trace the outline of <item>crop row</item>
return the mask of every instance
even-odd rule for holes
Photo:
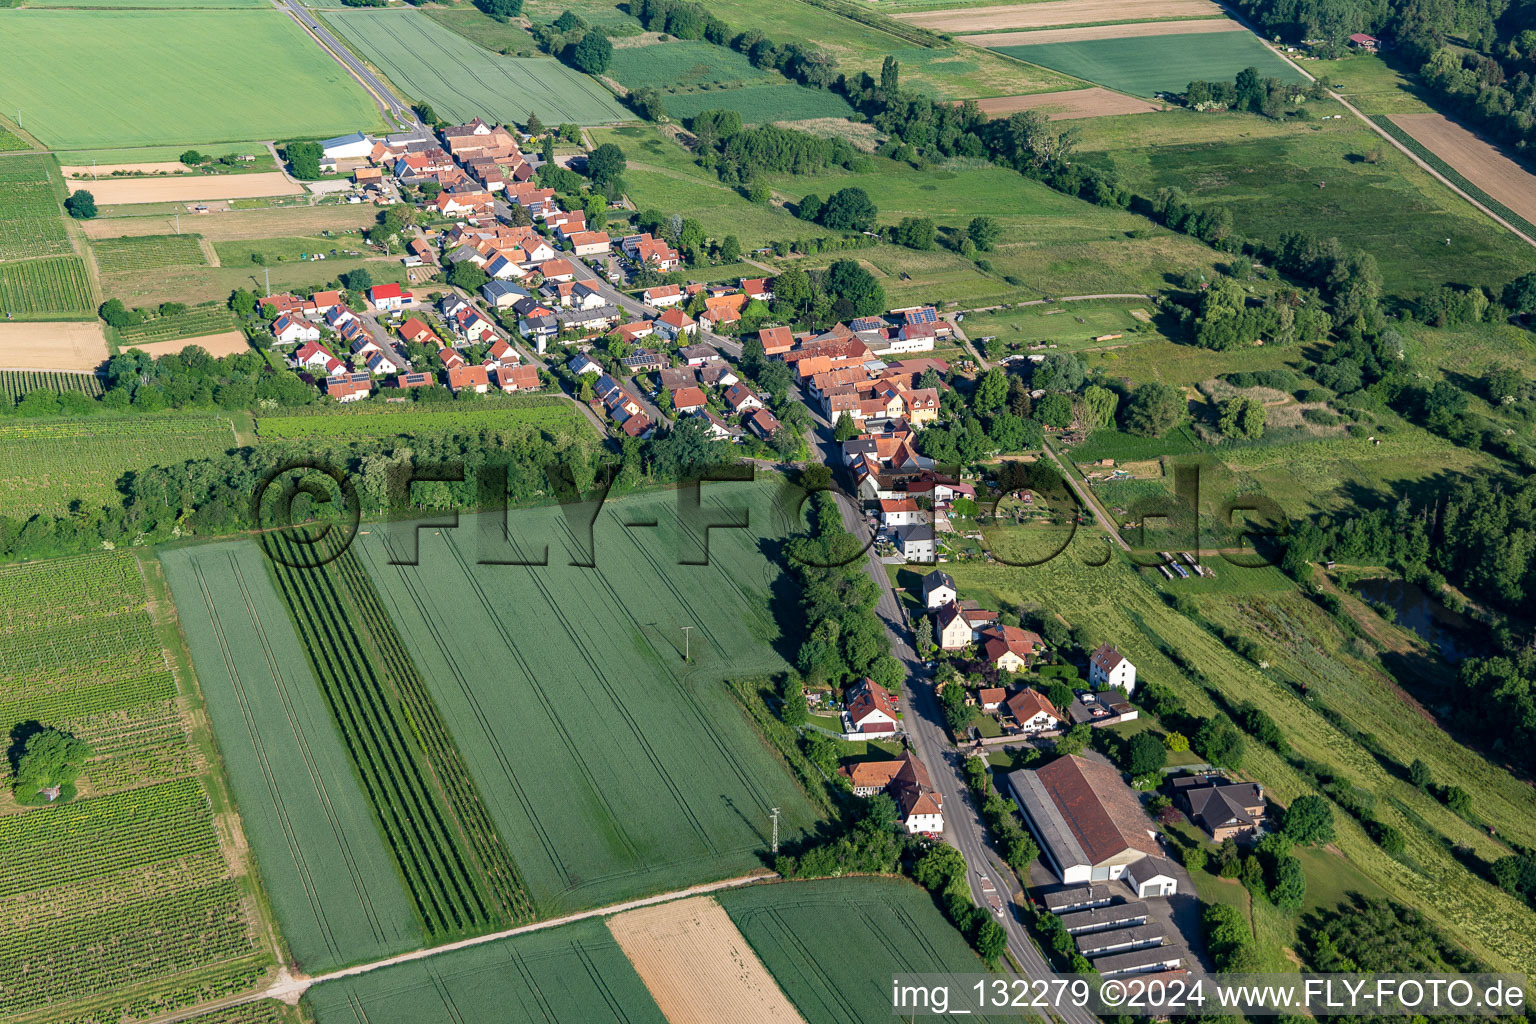
[[[0,397],[8,398],[13,402],[36,390],[44,390],[60,394],[81,393],[95,397],[103,392],[100,380],[93,374],[55,371],[13,370],[0,372]]]
[[[424,777],[414,749],[326,568],[299,570],[280,564],[274,566],[281,590],[299,626],[300,636],[390,847],[428,933],[435,936],[478,929],[502,920],[486,902],[439,800]],[[273,542],[290,549],[289,561],[298,560],[287,537],[278,535]]]
[[[1399,126],[1386,115],[1375,115],[1370,119],[1394,139],[1402,144],[1469,195],[1523,232],[1536,236],[1536,226],[1495,199]]]
[[[280,416],[259,418],[258,433],[265,440],[369,437],[506,428],[521,425],[555,427],[578,424],[580,419],[571,403],[552,398],[549,405],[513,405],[483,409],[446,411],[441,413],[423,412],[376,412],[371,407],[366,414]]]
[[[127,236],[115,239],[100,239],[92,242],[99,269],[104,274],[155,269],[176,266],[200,266],[208,264],[199,242],[200,235],[158,235],[153,236]]]
[[[12,263],[0,263],[0,311],[20,314],[88,312],[92,307],[92,291],[81,260],[74,256],[57,256]]]
[[[427,756],[456,817],[463,828],[503,915],[515,920],[530,918],[532,910],[527,889],[495,828],[467,766],[401,639],[355,555],[348,550],[334,563],[365,628],[380,653],[386,673],[399,694],[416,737]]]
[[[119,335],[125,345],[195,337],[234,329],[235,322],[229,310],[219,305],[194,307],[185,313],[154,317],[143,322],[118,329]]]
[[[141,1021],[236,994],[248,992],[269,976],[268,959],[258,953],[237,959],[226,961],[198,971],[185,973],[174,979],[163,979],[150,993],[107,1005],[96,1005],[90,1009],[52,1020],[49,1024],[121,1024],[123,1020]],[[199,1015],[197,1021],[219,1021],[216,1015]]]
[[[98,681],[137,677],[149,669],[163,666],[163,659],[149,614],[142,610],[136,613],[112,616],[104,620],[84,619],[0,635],[0,685],[25,680],[27,692],[47,692],[74,686],[72,680],[84,677]]]
[[[0,936],[0,1017],[59,1001],[78,999],[119,988],[137,978],[169,976],[211,961],[231,959],[251,952],[253,941],[241,909],[240,883],[229,880],[110,909],[66,925],[53,924]]]
[[[180,779],[149,787],[75,802],[51,809],[47,814],[30,813],[0,817],[0,897],[217,848],[218,842],[207,801],[195,779]]]
[[[100,440],[118,436],[129,437],[137,443],[157,443],[160,439],[182,435],[201,436],[211,429],[227,435],[229,419],[221,416],[167,416],[141,417],[126,416],[117,418],[107,417],[10,422],[0,425],[0,442],[43,439],[53,441],[80,439]]]
[[[142,607],[144,603],[143,581],[136,560],[131,553],[94,554],[50,561],[44,566],[29,563],[0,566],[0,632],[7,631],[15,625],[52,621],[61,614],[99,614],[120,612]],[[8,440],[0,427],[0,444]]]
[[[37,694],[28,691],[20,700],[10,700],[0,690],[0,728],[25,720],[34,720],[52,723],[72,723],[86,716],[131,708],[147,702],[176,696],[171,674],[163,671],[123,681],[100,682]]]

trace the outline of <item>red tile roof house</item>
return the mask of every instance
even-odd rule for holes
[[[985,655],[989,664],[1001,671],[1020,671],[1027,667],[1030,661],[1045,645],[1039,634],[1013,626],[997,625],[987,629],[983,635],[985,643]]]
[[[758,334],[766,355],[773,356],[777,355],[781,356],[793,349],[794,345],[793,333],[789,327],[772,327],[761,329]]]
[[[456,393],[466,388],[482,394],[489,390],[490,385],[488,373],[483,366],[470,366],[466,365],[453,368],[448,371],[448,379],[449,387]]]
[[[1062,723],[1063,715],[1043,695],[1031,688],[1025,688],[1005,701],[1004,705],[1021,732],[1031,734],[1053,731]]]
[[[675,340],[695,333],[697,329],[695,321],[679,309],[674,307],[666,309],[655,322],[656,332],[668,340]]]
[[[729,387],[724,394],[724,400],[733,412],[740,414],[750,410],[764,408],[764,403],[752,391],[743,384],[737,383]]]
[[[780,427],[780,422],[766,409],[755,409],[744,418],[745,425],[762,440],[769,440]]]
[[[845,731],[849,734],[894,734],[897,730],[897,713],[895,707],[886,691],[872,680],[867,678],[850,689],[847,705],[844,714]]]
[[[525,366],[498,365],[495,369],[497,383],[503,391],[508,392],[536,390],[542,386],[537,367],[531,365]]]
[[[646,289],[642,294],[642,298],[645,303],[653,308],[660,309],[681,304],[684,300],[684,294],[682,288],[677,285],[664,285]]]
[[[372,390],[372,379],[366,374],[350,374],[342,376],[329,378],[325,385],[327,395],[339,402],[351,402],[363,399],[369,396]]]
[[[400,336],[408,342],[420,344],[440,344],[439,340],[434,332],[420,319],[413,317],[403,323],[399,329]]]
[[[1003,702],[1006,696],[1006,689],[999,687],[981,689],[978,694],[978,701],[983,711],[995,711]]]
[[[699,387],[685,387],[675,392],[672,397],[675,411],[681,415],[695,409],[704,408],[707,403],[706,397]]]

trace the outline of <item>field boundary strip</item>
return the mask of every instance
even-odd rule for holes
[[[1536,225],[1509,208],[1482,189],[1398,124],[1388,115],[1371,115],[1370,120],[1421,159],[1430,164],[1442,175],[1482,204],[1526,233],[1536,236]]]

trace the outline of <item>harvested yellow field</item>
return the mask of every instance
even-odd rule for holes
[[[1466,129],[1437,113],[1392,115],[1391,120],[1424,146],[1489,195],[1526,220],[1536,223],[1536,178],[1494,147]]]
[[[1145,22],[1032,31],[998,32],[979,35],[960,36],[961,41],[989,47],[1087,41],[1092,40],[1172,35],[1182,35],[1245,31],[1242,26],[1232,20],[1223,18],[1210,20]]]
[[[1160,104],[1097,87],[1078,90],[982,99],[976,101],[982,112],[992,117],[1004,116],[1021,111],[1039,109],[1051,120],[1075,119],[1158,111],[1162,108]]]
[[[48,322],[26,323],[0,322],[0,369],[23,369],[93,371],[108,359],[109,354],[101,323],[93,322]]]
[[[190,173],[190,169],[185,165],[175,161],[165,162],[126,164],[68,165],[60,167],[65,178],[78,179],[108,179],[116,172],[133,175],[176,174]]]
[[[724,910],[712,898],[701,896],[622,913],[609,919],[606,924],[670,1024],[713,1024],[725,1020],[770,1024],[805,1024]]]
[[[1133,20],[1154,21],[1170,18],[1193,18],[1222,16],[1224,10],[1211,0],[1147,0],[1140,2],[1121,0],[1046,0],[1038,3],[894,13],[892,17],[937,32],[981,32],[1092,24],[1100,22]]]
[[[133,344],[126,347],[139,350],[153,357],[179,353],[188,346],[195,345],[201,347],[214,357],[219,357],[251,351],[243,333],[239,331],[229,331],[217,334],[158,342]]]
[[[175,175],[147,178],[99,178],[91,183],[90,190],[99,205],[224,200],[298,194],[303,190],[279,171],[238,175]]]

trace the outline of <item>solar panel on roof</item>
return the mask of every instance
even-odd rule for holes
[[[937,323],[937,310],[933,307],[922,307],[922,308],[905,312],[905,321],[908,325],[923,323]]]

